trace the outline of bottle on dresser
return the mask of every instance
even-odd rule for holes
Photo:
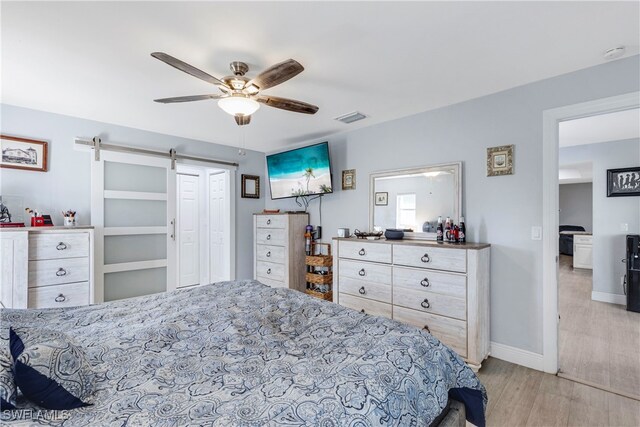
[[[443,228],[442,217],[440,216],[438,217],[437,226],[437,241],[439,242],[443,242],[444,238],[444,232]]]
[[[466,241],[466,230],[465,221],[463,216],[460,217],[459,236],[459,242],[461,243],[465,243]]]

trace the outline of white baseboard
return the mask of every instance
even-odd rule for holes
[[[592,297],[591,295],[592,300],[597,301],[610,303],[622,305],[626,305],[626,296],[624,295],[615,294],[595,291],[592,291]]]
[[[491,356],[508,362],[524,366],[536,370],[543,371],[543,355],[498,343],[494,342],[491,342]]]

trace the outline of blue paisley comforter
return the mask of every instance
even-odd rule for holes
[[[379,426],[383,425],[428,426],[446,407],[449,393],[465,401],[477,424],[482,424],[486,393],[476,376],[455,353],[426,332],[391,320],[367,315],[287,289],[273,289],[252,280],[222,283],[91,306],[62,309],[23,310],[3,309],[0,317],[2,345],[7,345],[9,326],[40,326],[65,332],[83,347],[96,372],[97,391],[94,405],[69,411],[69,418],[52,423],[74,426],[197,426]]]

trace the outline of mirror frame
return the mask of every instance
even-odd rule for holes
[[[374,220],[375,178],[390,177],[396,175],[402,175],[416,173],[421,173],[437,171],[444,168],[453,168],[456,172],[455,182],[456,192],[454,203],[454,221],[459,221],[462,207],[462,161],[438,164],[415,168],[399,169],[370,173],[369,188],[369,231],[373,230]],[[436,240],[437,233],[433,232],[405,232],[404,238],[411,240]]]

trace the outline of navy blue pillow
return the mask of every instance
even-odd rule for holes
[[[94,382],[95,375],[82,350],[76,346],[64,333],[34,328],[10,328],[10,349],[14,364],[14,373],[15,383],[22,392],[25,398],[43,408],[58,410],[65,410],[77,408],[93,404]]]

